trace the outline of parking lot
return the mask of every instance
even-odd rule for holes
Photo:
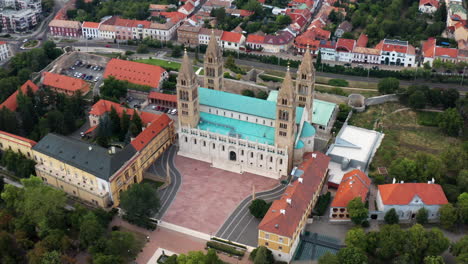
[[[80,78],[92,83],[94,83],[99,82],[102,78],[104,67],[99,65],[93,64],[88,64],[84,63],[80,60],[77,60],[73,65],[67,69],[63,69],[62,73],[68,76],[76,78]]]
[[[173,108],[169,108],[160,106],[154,104],[150,104],[144,108],[144,111],[150,112],[158,114],[166,113],[167,114],[170,116],[177,116],[177,109]]]

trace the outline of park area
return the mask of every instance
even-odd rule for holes
[[[422,152],[437,155],[444,151],[449,146],[453,146],[458,145],[462,142],[460,138],[450,137],[444,134],[437,126],[437,116],[441,114],[437,112],[427,112],[415,111],[398,103],[387,103],[385,104],[369,107],[364,113],[354,113],[349,122],[350,125],[381,131],[386,134],[381,145],[375,156],[371,165],[371,172],[375,170],[379,167],[389,167],[392,161],[398,158],[403,157],[413,158],[417,152]]]

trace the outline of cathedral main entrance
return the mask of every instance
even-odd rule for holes
[[[236,161],[237,159],[236,153],[234,151],[230,151],[229,156],[230,161]]]

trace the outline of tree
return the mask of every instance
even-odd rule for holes
[[[457,262],[458,263],[462,264],[463,263],[468,263],[468,235],[465,235],[458,241],[451,246],[450,251],[456,258]]]
[[[271,204],[266,203],[266,201],[261,199],[256,199],[252,201],[252,202],[249,206],[249,210],[252,215],[257,218],[262,219],[268,211],[269,208]]]
[[[410,159],[406,158],[398,158],[392,162],[389,168],[389,174],[392,178],[396,178],[398,180],[408,181],[412,181],[416,179],[417,175],[417,166],[416,162]]]
[[[355,247],[360,249],[361,250],[366,251],[367,249],[367,240],[365,231],[361,228],[353,228],[348,231],[345,238],[345,243],[347,247]]]
[[[406,243],[405,251],[409,254],[414,263],[421,263],[425,256],[437,256],[443,253],[449,247],[450,243],[440,230],[436,228],[429,230],[425,230],[423,226],[419,224],[416,224],[406,231],[406,235],[405,239]]]
[[[264,246],[259,246],[259,247],[253,250],[250,257],[254,264],[270,264],[274,263],[274,258],[272,253],[271,250],[270,250]]]
[[[245,90],[242,90],[241,94],[244,96],[253,97],[255,97],[255,95],[253,91],[248,89],[243,89]]]
[[[425,107],[427,100],[425,93],[419,90],[411,94],[408,99],[409,100],[408,103],[411,108],[416,109],[421,109]]]
[[[369,247],[374,248],[376,256],[380,259],[385,260],[389,260],[399,255],[404,251],[405,237],[405,232],[397,225],[385,225],[381,227],[380,232],[376,233],[370,233],[368,240]],[[372,249],[371,253],[374,252]]]
[[[119,256],[123,258],[130,259],[137,255],[137,244],[134,237],[132,233],[126,232],[117,231],[113,231],[107,241],[107,246],[106,253],[115,256]]]
[[[139,44],[137,48],[136,52],[141,54],[145,54],[149,52],[148,46],[144,44]]]
[[[256,94],[256,98],[262,99],[264,100],[268,98],[268,93],[262,90],[260,91]]]
[[[465,193],[460,194],[458,198],[457,205],[459,212],[459,216],[462,223],[468,224],[468,192],[463,192]]]
[[[349,202],[347,206],[347,210],[353,223],[357,225],[359,225],[363,223],[368,217],[368,210],[365,206],[360,197],[356,197]]]
[[[91,212],[89,212],[85,215],[84,215],[81,221],[79,234],[80,242],[84,247],[85,248],[91,245],[96,241],[103,235],[104,231],[104,230],[95,214]]]
[[[57,48],[55,42],[51,41],[46,41],[43,46],[43,49],[45,54],[50,60],[54,60],[55,59],[62,54],[62,53],[61,49]]]
[[[440,256],[426,256],[424,259],[424,264],[443,264],[445,263],[442,257]]]
[[[387,78],[386,78],[379,81],[378,85],[378,89],[381,94],[390,94],[396,92],[399,88],[399,80],[395,78],[391,77]]]
[[[440,222],[443,228],[448,229],[452,229],[454,226],[458,218],[456,209],[451,203],[447,203],[449,204],[442,205],[439,210],[440,216]]]
[[[316,60],[316,64],[318,68],[322,63],[322,57],[321,50],[319,50]]]
[[[460,189],[461,192],[468,192],[468,169],[465,169],[460,171],[457,177],[457,184]]]
[[[450,136],[458,136],[461,129],[462,129],[463,125],[463,120],[461,116],[455,108],[449,108],[439,115],[438,120],[438,125],[441,130],[445,133]]]
[[[125,210],[126,214],[133,216],[140,217],[150,217],[157,213],[160,207],[160,202],[157,194],[157,190],[149,184],[146,183],[132,184],[128,189],[121,194],[120,199],[120,204],[121,208]]]
[[[384,217],[384,220],[386,224],[398,224],[399,222],[399,217],[394,208],[393,208],[386,212],[386,213]]]
[[[133,125],[134,125],[132,130],[131,131],[132,134],[135,138],[142,130],[143,124],[141,119],[137,111],[134,111],[134,113],[131,121]]]
[[[120,133],[120,125],[121,121],[119,116],[115,108],[112,105],[109,115],[109,117],[111,124],[112,131],[113,135],[119,135]]]
[[[428,222],[428,210],[423,207],[420,209],[419,209],[416,215],[416,222],[422,225],[427,224]]]
[[[318,263],[321,264],[340,264],[338,257],[338,256],[329,252],[327,252],[319,258]]]
[[[41,264],[62,264],[61,257],[61,253],[57,251],[50,251],[52,252],[47,252],[42,256],[41,260]]]
[[[229,55],[226,59],[224,66],[226,68],[231,69],[237,67],[237,65],[235,63],[234,57],[231,55]]]
[[[5,184],[4,181],[4,177],[2,176],[0,176],[0,194],[3,192]],[[1,201],[1,196],[0,199]]]
[[[174,46],[172,50],[171,57],[178,58],[180,58],[182,55],[182,46],[177,45],[175,46]]]
[[[130,122],[130,117],[126,112],[124,109],[122,112],[122,115],[120,121],[120,133],[119,140],[122,141],[125,139],[125,136],[129,130]]]
[[[442,104],[444,107],[445,108],[452,108],[456,107],[456,103],[460,96],[459,92],[455,89],[454,88],[450,88],[448,89],[443,89],[441,93],[442,97],[441,98]]]
[[[363,264],[368,262],[368,260],[367,256],[364,251],[355,247],[347,247],[339,250],[338,254],[338,258],[341,264]]]

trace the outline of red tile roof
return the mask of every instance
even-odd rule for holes
[[[157,99],[165,101],[173,102],[177,103],[177,95],[166,94],[158,92],[150,92],[148,98],[151,99]]]
[[[390,44],[386,44],[385,45],[384,40],[383,40],[377,44],[376,48],[385,51],[390,52],[407,53],[408,47],[408,45],[402,45]]]
[[[361,33],[357,41],[357,42],[356,46],[359,47],[365,47],[367,46],[368,38],[366,34],[362,33]]]
[[[135,110],[130,108],[123,107],[123,106],[117,103],[102,99],[101,99],[93,105],[89,113],[91,115],[100,116],[108,112],[110,112],[112,107],[116,110],[116,111],[121,117],[123,111],[132,118],[133,115]],[[145,112],[137,111],[141,119],[143,124],[146,125],[154,120],[159,117],[159,115],[147,112]]]
[[[434,57],[436,44],[436,39],[432,37],[427,40],[428,41],[423,42],[422,47],[422,52],[424,57],[426,57],[430,58]]]
[[[0,138],[2,134],[3,135],[7,136],[12,137],[21,141],[28,143],[30,147],[32,147],[36,145],[37,143],[36,141],[30,140],[30,139],[15,135],[4,131],[0,131]]]
[[[240,42],[243,35],[239,33],[233,32],[224,31],[221,38],[222,41],[233,42],[238,43]]]
[[[3,45],[8,43],[4,41],[0,41],[0,45]]]
[[[23,94],[26,94],[29,86],[34,93],[39,89],[37,85],[35,85],[32,81],[28,80],[16,91],[11,95],[1,104],[0,105],[0,109],[4,109],[2,108],[5,107],[11,111],[15,112],[18,106],[17,101],[17,96],[19,92],[20,89]]]
[[[356,44],[356,40],[350,39],[339,38],[337,42],[337,44],[336,49],[339,51],[352,52]]]
[[[119,80],[125,80],[136,84],[149,86],[155,88],[159,86],[160,81],[161,77],[166,70],[159,66],[151,65],[135,62],[117,59],[111,59],[107,65],[104,74],[104,78],[109,78],[107,77],[112,76]]]
[[[191,13],[194,9],[195,8],[193,4],[191,2],[187,2],[180,8],[184,8],[188,13]]]
[[[83,94],[87,93],[90,89],[90,84],[85,81],[81,79],[76,78],[58,74],[50,72],[44,72],[43,74],[44,78],[43,79],[42,84],[48,86],[58,89],[73,92],[81,91]]]
[[[419,4],[420,6],[423,5],[430,5],[436,8],[440,7],[439,6],[439,1],[437,0],[420,0]]]
[[[152,121],[150,125],[143,130],[132,142],[131,140],[131,145],[138,151],[140,151],[155,137],[164,129],[170,125],[173,121],[165,114],[162,114]]]
[[[435,49],[435,56],[446,57],[450,57],[456,59],[458,55],[458,50],[453,48],[437,47]]]
[[[348,203],[353,199],[359,196],[364,203],[365,200],[370,187],[371,181],[362,170],[355,169],[349,172],[344,175],[336,193],[335,197],[330,207],[347,207]]]
[[[99,28],[100,23],[92,22],[83,22],[82,27],[85,28],[85,27],[88,28],[97,28],[95,29]]]
[[[249,34],[247,37],[246,43],[252,43],[259,44],[263,44],[265,39],[265,36],[262,36],[253,34]]]
[[[309,204],[317,192],[320,192],[319,188],[320,184],[326,176],[330,159],[331,158],[320,152],[312,152],[314,154],[308,153],[304,155],[304,160],[301,164],[298,169],[304,172],[300,177],[294,181],[288,186],[279,200],[275,200],[265,216],[259,225],[258,229],[268,232],[292,238]],[[285,210],[284,214],[280,211]]]
[[[175,24],[180,21],[186,18],[188,16],[180,12],[174,11],[172,12],[160,12],[160,15],[163,16],[168,19],[173,23]]]
[[[436,205],[447,204],[448,201],[441,186],[437,184],[419,183],[398,183],[396,184],[391,184],[379,185],[378,188],[383,204],[388,205],[406,205],[410,203],[413,198],[417,195],[421,199],[424,204],[429,205]]]

